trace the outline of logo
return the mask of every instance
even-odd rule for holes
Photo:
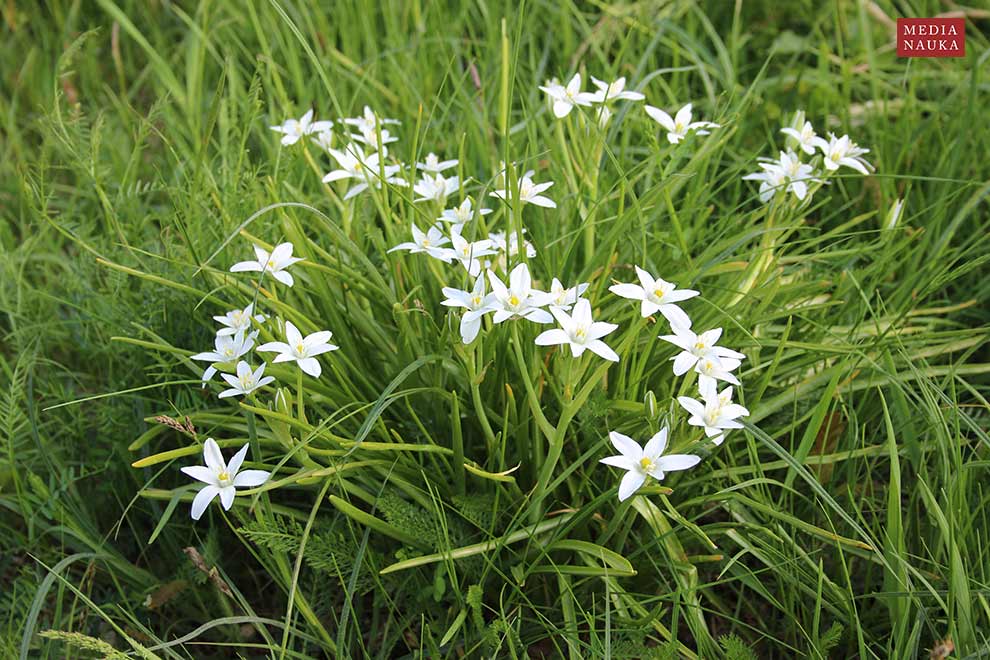
[[[897,36],[897,57],[965,57],[965,18],[898,18],[896,22]]]

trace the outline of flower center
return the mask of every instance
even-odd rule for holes
[[[273,259],[269,259],[267,262],[267,266],[270,270],[275,268],[275,263]]]
[[[508,300],[508,301],[511,306],[516,307],[521,303],[520,299],[515,294],[511,294]]]
[[[424,238],[422,242],[423,247],[427,247],[427,248],[431,246],[431,242],[429,239],[425,238]]]
[[[473,296],[471,299],[473,305],[476,306],[480,305],[483,299],[479,296]]]
[[[301,355],[305,352],[305,348],[304,343],[300,342],[296,344],[295,348],[297,353]]]
[[[655,465],[654,461],[649,457],[644,456],[644,457],[640,459],[639,464],[640,468],[645,472],[649,473],[654,469]]]
[[[661,287],[657,287],[653,292],[653,294],[657,299],[661,299],[663,298],[665,294],[665,290]]]
[[[223,486],[229,485],[232,480],[231,475],[225,470],[221,470],[217,475],[217,479],[219,483]]]
[[[228,348],[224,350],[224,355],[228,357],[233,357],[234,353],[233,349],[229,348]]]

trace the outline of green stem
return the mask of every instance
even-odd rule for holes
[[[549,422],[544,415],[540,401],[530,377],[529,371],[522,353],[517,326],[514,322],[511,328],[511,341],[518,368],[523,380],[531,410],[542,433],[551,441],[557,431]],[[525,454],[521,452],[521,456]]]
[[[297,377],[297,394],[298,398],[297,407],[297,415],[300,421],[305,423],[306,421],[304,405],[304,392],[303,379],[304,377],[302,369],[300,367]]]

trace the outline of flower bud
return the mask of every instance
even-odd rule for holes
[[[652,390],[651,390],[646,393],[644,401],[644,406],[647,418],[650,419],[656,419],[658,416],[657,404],[655,396]]]

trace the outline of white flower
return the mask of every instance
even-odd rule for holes
[[[746,408],[732,402],[732,386],[725,387],[720,394],[716,389],[715,381],[707,379],[699,382],[699,389],[703,402],[684,396],[676,398],[680,405],[691,414],[687,424],[694,426],[702,427],[707,437],[712,438],[715,444],[719,445],[725,440],[725,430],[743,428],[742,424],[735,420],[750,414]]]
[[[452,209],[444,210],[438,220],[456,225],[463,225],[470,221],[474,218],[475,212],[472,208],[472,201],[470,197],[466,197],[459,206]],[[492,209],[483,208],[479,208],[476,213],[483,216],[491,213]]]
[[[480,257],[496,254],[496,250],[492,249],[492,242],[488,239],[471,242],[463,238],[457,225],[451,231],[452,252],[454,256],[465,268],[471,276],[478,276],[481,269]]]
[[[222,316],[214,316],[213,318],[224,327],[217,331],[217,336],[233,335],[240,331],[246,331],[250,329],[254,320],[260,323],[264,322],[266,317],[262,314],[252,315],[253,309],[253,302],[243,309],[239,309],[228,312]]]
[[[384,172],[384,180],[391,184],[404,186],[408,185],[407,181],[394,176],[401,167],[397,165],[386,165],[382,167],[380,163],[381,156],[378,152],[367,155],[360,148],[352,144],[342,151],[333,149],[328,150],[330,154],[336,161],[341,168],[330,172],[323,177],[323,182],[327,183],[345,179],[354,179],[359,182],[350,188],[344,196],[345,200],[352,198],[372,186],[380,189],[382,182],[382,176]]]
[[[313,122],[312,119],[314,112],[311,108],[299,120],[293,119],[288,119],[280,125],[270,126],[271,129],[283,134],[281,144],[286,146],[294,144],[302,137],[306,135],[328,131],[332,128],[334,122],[328,121],[321,121]]]
[[[426,157],[424,162],[420,163],[416,163],[416,168],[427,173],[441,173],[446,170],[457,166],[459,161],[455,159],[451,160],[440,161],[438,156],[431,151]]]
[[[767,159],[768,162],[762,162],[758,164],[764,171],[748,174],[742,177],[743,180],[752,180],[760,182],[759,191],[759,198],[761,202],[766,203],[772,199],[778,190],[784,190],[787,184],[787,177],[777,162]]]
[[[512,257],[516,256],[519,252],[518,243],[518,234],[515,230],[509,233],[507,240],[505,232],[495,232],[489,233],[489,238],[497,249]],[[524,244],[527,258],[534,258],[536,255],[535,247],[528,241],[524,240]],[[526,233],[525,228],[522,233]]]
[[[558,278],[553,278],[549,292],[549,305],[568,312],[574,304],[578,302],[583,294],[589,287],[590,283],[581,283],[573,287],[565,288]]]
[[[838,138],[830,132],[828,142],[819,137],[815,138],[815,145],[820,148],[824,156],[823,166],[830,171],[835,171],[841,166],[846,166],[856,170],[862,174],[868,175],[873,168],[861,155],[869,153],[868,149],[861,148],[846,135]]]
[[[513,318],[526,318],[537,323],[549,323],[553,321],[553,316],[541,307],[545,306],[548,302],[546,293],[531,288],[532,281],[528,266],[524,263],[520,263],[510,272],[508,288],[493,271],[489,270],[488,275],[493,291],[494,299],[492,303],[496,312],[493,318],[494,324]]]
[[[440,303],[449,307],[461,307],[466,309],[461,318],[460,327],[461,338],[464,344],[470,344],[476,337],[480,329],[484,314],[494,311],[493,303],[494,295],[485,293],[485,278],[482,274],[477,277],[472,292],[447,287],[443,287],[442,292],[448,298]]]
[[[623,283],[611,286],[608,290],[621,297],[641,301],[641,314],[645,319],[659,311],[673,327],[675,325],[686,328],[691,328],[691,319],[675,304],[699,295],[698,291],[686,289],[678,290],[675,285],[660,278],[654,278],[650,273],[636,266],[636,271],[640,281],[640,285]]]
[[[450,241],[437,226],[432,226],[425,234],[414,223],[411,227],[413,242],[404,242],[388,250],[389,253],[399,250],[407,250],[411,253],[425,253],[434,258],[450,263],[454,256],[454,252],[449,248],[442,247]]]
[[[330,130],[325,130],[316,134],[316,137],[312,139],[312,142],[322,149],[328,151],[333,148],[335,138],[334,133]]]
[[[614,431],[609,434],[612,444],[621,453],[600,460],[601,463],[627,470],[627,474],[623,476],[618,489],[619,500],[624,501],[634,494],[645,482],[648,476],[660,482],[668,472],[688,469],[700,463],[700,457],[687,454],[673,454],[662,456],[667,444],[668,428],[664,427],[647,442],[646,446],[642,447],[629,437]]]
[[[399,120],[386,118],[378,118],[375,113],[367,104],[363,109],[363,115],[360,117],[343,119],[344,123],[355,127],[362,132],[370,131],[374,132],[379,125],[390,124],[399,124]]]
[[[209,504],[218,494],[224,510],[229,510],[233,503],[236,487],[249,488],[259,486],[267,481],[271,473],[263,470],[240,470],[250,445],[246,444],[232,457],[229,463],[225,463],[219,447],[213,438],[208,438],[204,445],[204,458],[205,466],[192,466],[180,468],[183,473],[205,484],[193,500],[191,511],[191,517],[198,521]]]
[[[519,181],[519,201],[524,204],[528,203],[547,208],[556,208],[556,203],[552,200],[540,194],[555,184],[552,181],[538,184],[535,184],[532,180],[533,171],[528,171]],[[489,192],[490,196],[502,199],[506,201],[511,201],[511,195],[507,188]]]
[[[798,199],[803,201],[808,193],[808,184],[820,181],[814,175],[814,170],[811,165],[800,162],[799,156],[792,152],[780,152],[779,167],[786,177],[787,185],[786,190],[793,192]]]
[[[263,376],[266,365],[263,361],[258,369],[253,371],[247,361],[239,361],[236,367],[236,376],[228,374],[221,374],[222,378],[232,387],[219,393],[219,398],[225,398],[233,396],[241,396],[249,394],[257,389],[274,381],[274,376]]]
[[[808,155],[814,155],[818,137],[815,132],[810,121],[805,121],[801,130],[791,127],[781,128],[781,132],[790,137],[796,142],[793,143]]]
[[[373,148],[377,148],[380,142],[384,151],[387,144],[398,141],[398,137],[391,134],[388,129],[382,128],[380,129],[368,128],[359,133],[350,135],[351,139],[369,146]],[[379,130],[380,132],[380,140],[379,137]]]
[[[738,360],[744,359],[744,355],[730,349],[715,345],[722,334],[722,328],[715,328],[697,335],[689,328],[673,325],[672,330],[675,335],[664,335],[659,338],[681,348],[682,352],[673,358],[673,373],[678,376],[682,375],[701,362],[705,371],[723,373],[719,369],[729,370],[723,366],[722,360],[730,360],[738,366]],[[738,385],[738,381],[728,373],[728,377],[723,379]]]
[[[304,338],[299,331],[290,321],[285,321],[285,328],[286,343],[280,342],[270,342],[257,347],[258,352],[275,352],[280,353],[274,358],[273,363],[296,361],[303,372],[315,377],[319,377],[322,371],[321,366],[316,356],[339,348],[338,346],[328,343],[333,333],[329,331],[322,331],[310,334]]]
[[[414,201],[434,201],[444,204],[448,196],[458,191],[460,186],[459,178],[456,176],[446,177],[438,173],[432,176],[425,174],[415,185],[413,189],[414,193],[419,196]]]
[[[709,354],[699,359],[694,367],[695,372],[699,374],[698,378],[699,388],[708,383],[714,384],[717,380],[725,381],[736,385],[740,384],[739,380],[731,373],[741,365],[741,360],[736,358],[720,356]]]
[[[677,144],[687,136],[688,132],[692,131],[699,135],[707,135],[711,132],[704,129],[719,128],[720,124],[704,121],[692,122],[692,104],[689,103],[682,107],[673,118],[663,110],[649,105],[645,105],[645,110],[649,116],[659,123],[667,132],[667,139],[672,144]]]
[[[600,339],[619,327],[615,324],[593,321],[590,302],[586,299],[581,299],[574,306],[573,314],[569,314],[558,307],[550,307],[550,311],[559,323],[560,328],[545,331],[535,338],[535,343],[540,346],[569,345],[574,358],[580,357],[586,349],[609,361],[618,362],[620,357]]]
[[[598,91],[589,95],[589,100],[596,103],[608,103],[614,100],[623,100],[640,101],[645,99],[644,95],[638,92],[630,91],[625,91],[626,80],[624,76],[610,83],[605,82],[592,77],[591,79],[594,85],[598,87]]]
[[[219,334],[215,337],[215,347],[213,351],[201,352],[190,357],[194,360],[211,362],[211,364],[204,372],[202,376],[203,382],[209,381],[217,371],[215,364],[223,364],[232,363],[250,351],[258,334],[258,330],[247,334],[243,329],[231,335]]]
[[[561,85],[556,79],[547,82],[546,86],[540,86],[539,89],[545,92],[550,98],[554,115],[558,118],[566,117],[575,106],[590,106],[595,98],[594,94],[580,91],[582,81],[580,73],[576,73],[571,79],[566,86]]]
[[[294,278],[286,269],[290,266],[304,259],[291,256],[294,248],[292,243],[286,242],[278,245],[270,253],[259,247],[254,245],[256,260],[236,263],[230,268],[230,272],[259,272],[271,274],[273,278],[291,288],[294,283]]]

